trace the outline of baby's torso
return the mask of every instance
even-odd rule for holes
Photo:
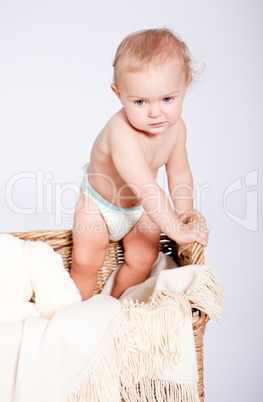
[[[109,144],[109,137],[115,122],[113,120],[105,126],[94,142],[90,157],[90,164],[88,170],[90,184],[94,187],[97,192],[106,199],[119,207],[128,208],[139,205],[139,200],[135,198],[134,194],[129,186],[123,180],[119,174],[112,160]],[[175,130],[170,130],[162,134],[154,136],[147,136],[147,134],[134,130],[134,135],[136,135],[144,151],[145,159],[147,164],[150,168],[155,179],[159,168],[166,164],[175,145],[177,136]],[[113,118],[117,119],[122,117],[117,114]]]

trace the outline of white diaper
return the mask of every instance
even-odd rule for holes
[[[111,203],[99,194],[90,184],[88,180],[87,170],[89,163],[86,163],[82,168],[84,175],[81,185],[82,191],[91,198],[103,217],[105,221],[108,228],[109,234],[109,239],[113,241],[118,241],[124,237],[133,227],[140,218],[144,210],[142,206],[138,206],[130,208],[122,208],[115,205]]]

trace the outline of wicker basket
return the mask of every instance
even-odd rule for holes
[[[72,240],[72,231],[59,231],[34,231],[22,233],[11,233],[24,240],[41,240],[52,246],[54,250],[62,256],[65,268],[69,271],[71,266]],[[202,245],[195,243],[185,246],[181,246],[176,244],[164,235],[161,235],[159,246],[159,250],[169,255],[181,266],[192,264],[204,264],[204,251]],[[203,338],[205,331],[205,327],[209,317],[202,312],[195,310],[193,313],[192,322],[196,349],[199,379],[198,386],[198,390],[200,401],[204,402],[203,359]],[[101,290],[110,275],[117,265],[123,262],[123,248],[121,240],[120,242],[110,242],[107,250],[106,257],[103,267],[99,270],[95,293],[98,294]]]

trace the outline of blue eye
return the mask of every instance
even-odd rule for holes
[[[162,100],[166,103],[167,103],[171,102],[173,98],[171,97],[166,97]]]
[[[135,102],[138,106],[142,106],[145,102],[144,100],[139,100]]]

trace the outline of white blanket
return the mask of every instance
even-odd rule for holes
[[[150,278],[142,284],[127,290],[119,301],[108,295],[114,278],[110,278],[101,295],[96,296],[85,302],[76,303],[60,308],[50,320],[38,317],[27,318],[23,323],[0,324],[0,402],[67,402],[71,401],[100,402],[118,402],[123,398],[127,401],[153,401],[155,387],[157,401],[198,402],[197,383],[198,379],[195,349],[191,320],[191,305],[205,312],[212,318],[219,319],[224,295],[212,268],[208,266],[190,266],[174,269],[173,260],[161,253]]]

